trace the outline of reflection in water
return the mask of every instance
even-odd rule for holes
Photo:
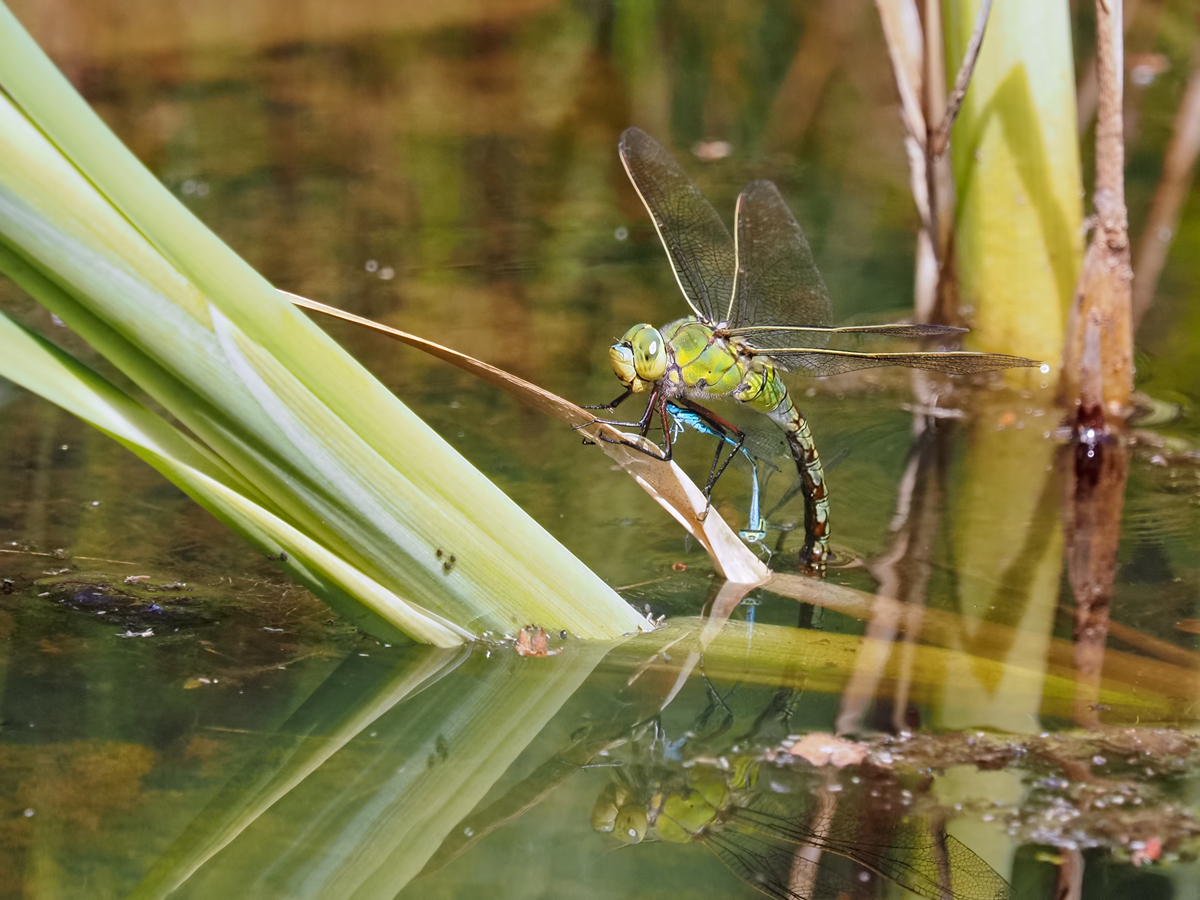
[[[126,898],[140,881],[146,894],[365,898],[495,896],[752,896],[725,869],[755,878],[747,863],[804,898],[828,886],[894,892],[853,860],[870,844],[940,853],[940,813],[958,802],[1001,823],[961,815],[944,827],[1007,878],[1011,840],[1014,892],[1050,896],[1053,860],[1092,847],[1115,859],[1175,859],[1196,847],[1194,738],[1146,723],[1192,728],[1198,692],[1193,638],[1173,626],[1197,618],[1200,516],[1194,421],[1155,422],[1129,462],[1124,532],[1116,533],[1118,479],[1100,475],[1089,496],[1068,458],[1055,468],[1054,411],[1041,408],[1042,391],[977,395],[939,381],[917,391],[923,430],[909,456],[911,384],[879,374],[802,384],[803,407],[833,459],[840,547],[870,566],[836,571],[826,585],[757,590],[754,628],[741,624],[738,593],[713,590],[708,569],[639,490],[571,435],[436,361],[344,329],[336,337],[521,504],[613,584],[656,583],[634,597],[672,615],[693,614],[712,595],[711,618],[638,638],[598,667],[576,643],[549,660],[484,646],[435,681],[436,658],[362,641],[111,440],[0,384],[0,690],[0,894],[8,898]],[[611,397],[604,348],[634,320],[669,321],[680,305],[654,234],[611,148],[631,123],[684,151],[709,138],[728,141],[730,156],[684,163],[721,210],[751,178],[772,178],[795,205],[842,316],[871,320],[911,304],[911,201],[889,74],[870,4],[859,0],[742,4],[342,3],[294,16],[266,2],[156,4],[130,18],[118,2],[10,2],[129,145],[201,217],[276,283],[513,368],[565,397]],[[1150,384],[1179,400],[1196,394],[1197,306],[1187,291],[1194,259],[1172,259],[1145,336]],[[815,768],[783,751],[788,732],[870,734],[875,727],[898,736],[865,740],[877,767]],[[676,836],[613,854],[588,819],[598,797],[644,811],[647,836]],[[1108,646],[1075,644],[1061,576],[1065,540],[1069,588],[1109,599]],[[1135,894],[1165,877],[1091,854],[1083,894],[1111,898],[1117,877]],[[78,352],[90,351],[5,284],[2,307]],[[118,604],[126,576],[154,573],[154,585],[188,584]],[[707,468],[713,450],[697,438],[677,448],[688,470]],[[746,502],[748,482],[742,477],[718,485],[716,503]],[[1166,78],[1145,119],[1174,112]],[[1154,167],[1130,168],[1135,211]],[[772,629],[798,620],[788,592],[806,601],[803,631]],[[1070,722],[1103,726],[1086,735],[1052,733]],[[1194,232],[1200,204],[1189,204],[1179,234]],[[1186,869],[1175,864],[1178,895],[1193,889]]]
[[[873,874],[931,900],[1002,900],[1009,896],[1008,885],[987,863],[938,825],[943,814],[916,813],[924,799],[903,787],[893,773],[872,767],[850,766],[835,774],[812,768],[771,766],[749,751],[755,741],[747,734],[732,746],[743,750],[737,755],[691,757],[688,747],[690,736],[671,742],[657,720],[637,730],[620,755],[609,755],[615,778],[599,794],[591,815],[592,827],[628,844],[654,840],[676,843],[702,842],[745,883],[778,900],[821,900],[865,895]]]
[[[1099,692],[1117,564],[1117,556],[1129,463],[1129,449],[1115,440],[1101,440],[1092,432],[1083,434],[1078,442],[1063,448],[1061,455],[1062,483],[1062,512],[1066,541],[1067,573],[1075,600],[1075,631],[1077,662],[1081,684],[1075,717],[1080,724],[1095,725],[1099,723]]]

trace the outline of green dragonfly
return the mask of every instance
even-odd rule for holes
[[[663,457],[671,459],[671,433],[667,403],[692,410],[721,435],[731,435],[736,443],[723,465],[719,464],[725,440],[720,440],[705,489],[706,497],[740,447],[742,431],[701,404],[714,399],[732,399],[770,417],[783,431],[803,485],[806,537],[800,565],[822,574],[829,556],[829,500],[823,469],[807,422],[791,398],[778,372],[791,369],[822,377],[872,367],[897,365],[958,375],[1040,364],[1024,357],[980,352],[860,352],[828,347],[832,337],[870,335],[918,338],[962,333],[964,328],[916,324],[833,327],[831,301],[802,230],[774,184],[764,180],[750,182],[736,201],[734,238],[694,182],[663,147],[638,128],[628,128],[620,138],[619,153],[627,173],[649,213],[692,314],[660,328],[644,323],[632,327],[609,349],[610,361],[625,391],[602,409],[612,409],[635,394],[649,394],[647,409],[637,422],[607,421],[614,425],[637,427],[644,437],[657,418],[663,429]]]
[[[594,830],[611,834],[625,845],[657,840],[672,843],[702,843],[745,883],[776,900],[839,900],[863,896],[863,885],[844,869],[820,866],[821,855],[805,851],[804,847],[843,858],[928,900],[1008,900],[1009,884],[976,853],[922,817],[891,821],[886,837],[872,834],[859,816],[836,816],[833,811],[822,812],[810,795],[755,789],[759,764],[753,757],[725,758],[726,768],[697,763],[686,770],[686,776],[655,780],[644,772],[632,777],[616,769],[618,779],[607,784],[596,800],[590,819]]]

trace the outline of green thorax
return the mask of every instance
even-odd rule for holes
[[[737,340],[716,335],[713,329],[691,316],[666,325],[661,332],[669,350],[670,358],[663,380],[670,394],[699,400],[711,397],[725,397],[743,402],[768,415],[775,411],[786,396],[786,388],[776,376],[774,367],[763,358],[750,355]]]

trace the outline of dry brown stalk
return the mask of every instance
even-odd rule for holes
[[[1112,419],[1122,419],[1129,410],[1133,375],[1131,283],[1132,277],[1124,187],[1124,152],[1122,98],[1123,52],[1122,0],[1096,0],[1097,22],[1097,68],[1100,91],[1096,138],[1096,169],[1094,193],[1095,225],[1073,302],[1066,340],[1060,396],[1063,402],[1077,409],[1077,422],[1094,428]],[[1084,362],[1084,335],[1090,321],[1099,323],[1099,365],[1102,406],[1085,410],[1081,393]]]
[[[1099,100],[1099,88],[1096,57],[1094,55],[1081,67],[1077,90],[1077,127],[1081,137],[1089,128],[1096,114]],[[1128,34],[1140,5],[1139,0],[1126,0],[1124,7],[1124,31]],[[1140,32],[1152,34],[1156,33],[1158,14],[1162,6],[1161,0],[1152,0],[1147,5],[1153,18],[1148,27],[1139,27]]]
[[[952,125],[960,109],[978,57],[993,0],[982,0],[975,27],[949,97],[946,93],[941,14],[938,0],[926,0],[924,23],[913,0],[875,0],[901,100],[901,116],[906,132],[905,146],[910,166],[910,184],[921,221],[917,247],[914,304],[917,321],[952,321],[957,315],[950,250],[953,232],[953,182],[946,153]]]
[[[978,56],[989,19],[993,0],[984,0],[980,7],[972,35],[959,70],[956,76],[954,88],[948,99],[943,117],[937,130],[930,138],[930,150],[934,156],[941,156],[948,145],[951,128],[963,102]]]

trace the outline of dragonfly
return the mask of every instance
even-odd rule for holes
[[[967,329],[931,324],[894,324],[833,327],[830,294],[817,268],[806,237],[776,186],[766,179],[749,182],[737,199],[733,237],[698,187],[669,152],[642,130],[632,127],[622,133],[618,151],[626,171],[653,222],[691,314],[659,328],[645,322],[634,326],[609,348],[610,362],[625,391],[610,403],[589,408],[612,410],[634,395],[648,395],[647,409],[638,421],[597,420],[612,425],[637,428],[644,438],[656,419],[663,429],[662,458],[672,458],[668,403],[693,412],[722,438],[704,491],[707,499],[725,467],[717,464],[727,435],[736,443],[728,458],[737,454],[744,433],[703,404],[711,400],[732,400],[765,415],[782,429],[800,478],[805,504],[805,542],[800,552],[800,566],[823,575],[830,555],[829,495],[821,461],[809,426],[779,374],[787,369],[821,377],[890,364],[957,375],[1041,364],[1035,360],[1013,355],[967,351],[909,352],[861,352],[828,346],[832,339],[845,336],[934,337],[962,334]]]
[[[621,775],[603,788],[591,812],[592,829],[611,834],[625,845],[657,840],[672,843],[702,843],[745,883],[775,900],[835,900],[863,896],[861,883],[843,870],[820,870],[820,855],[803,852],[808,847],[843,858],[928,900],[1008,900],[1010,885],[984,860],[966,846],[920,817],[894,822],[886,839],[869,835],[861,819],[820,812],[812,797],[754,789],[759,764],[756,759],[737,756],[726,760],[728,770],[698,763],[688,768],[686,778],[663,781]]]

